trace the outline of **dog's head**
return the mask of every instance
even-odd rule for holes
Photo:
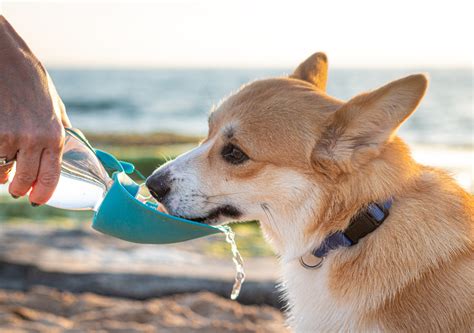
[[[210,114],[208,136],[199,146],[160,167],[147,179],[147,184],[154,196],[165,205],[171,214],[210,224],[217,224],[233,221],[259,220],[265,233],[277,248],[285,241],[302,242],[303,230],[313,224],[323,205],[323,198],[339,195],[340,187],[358,177],[375,162],[388,143],[392,142],[397,128],[415,109],[424,94],[427,82],[423,75],[414,75],[391,83],[372,92],[360,95],[345,103],[329,96],[325,92],[327,77],[327,60],[324,54],[316,53],[300,65],[290,77],[261,80],[246,85],[226,100]]]

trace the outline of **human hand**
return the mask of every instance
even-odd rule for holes
[[[30,191],[30,202],[35,206],[46,203],[52,195],[59,179],[62,150],[64,142],[64,127],[71,126],[65,111],[65,107],[58,94],[50,77],[42,65],[4,18],[0,15],[0,158],[4,157],[8,160],[16,159],[16,170],[14,178],[9,187],[10,194],[15,198],[26,195]],[[5,184],[12,169],[12,164],[5,166],[0,166],[0,184]]]

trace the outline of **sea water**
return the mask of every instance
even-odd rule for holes
[[[238,90],[241,85],[256,79],[285,76],[292,72],[293,68],[215,69],[98,69],[78,70],[62,68],[51,70],[50,73],[68,110],[68,114],[74,125],[86,131],[96,133],[112,132],[121,133],[137,133],[141,134],[162,131],[203,136],[207,134],[208,114],[210,109],[231,92]],[[390,69],[332,68],[328,82],[328,94],[339,99],[347,100],[364,91],[371,90],[398,78],[418,72],[428,73],[430,80],[429,89],[419,108],[401,128],[399,134],[411,144],[440,144],[452,146],[472,146],[472,134],[474,115],[472,111],[473,85],[473,73],[470,68],[460,69],[420,68]]]

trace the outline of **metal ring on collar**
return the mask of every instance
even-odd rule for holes
[[[299,259],[300,264],[305,268],[308,269],[316,269],[321,267],[323,263],[324,259],[324,257],[317,257],[312,254],[309,254],[312,258],[310,258],[310,260],[314,260],[313,258],[315,258],[319,259],[319,261],[315,263],[309,263],[305,262],[304,256],[301,256]],[[308,256],[307,254],[306,256]]]

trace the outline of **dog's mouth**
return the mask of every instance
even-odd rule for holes
[[[176,216],[185,219],[200,223],[207,224],[217,224],[218,219],[221,217],[227,217],[233,219],[237,219],[243,215],[239,209],[232,205],[226,204],[228,205],[223,205],[215,208],[210,211],[205,215],[199,216],[191,216],[184,214],[176,214]],[[161,204],[168,210],[170,214],[174,215],[172,210],[169,209],[164,201],[159,204]],[[159,197],[153,190],[149,188],[150,194],[156,199]]]
[[[206,224],[216,224],[217,220],[221,217],[226,217],[230,218],[237,219],[242,216],[242,212],[237,208],[231,205],[224,205],[213,209],[207,214],[203,216],[188,216],[184,215],[179,217],[186,219],[196,222]]]

